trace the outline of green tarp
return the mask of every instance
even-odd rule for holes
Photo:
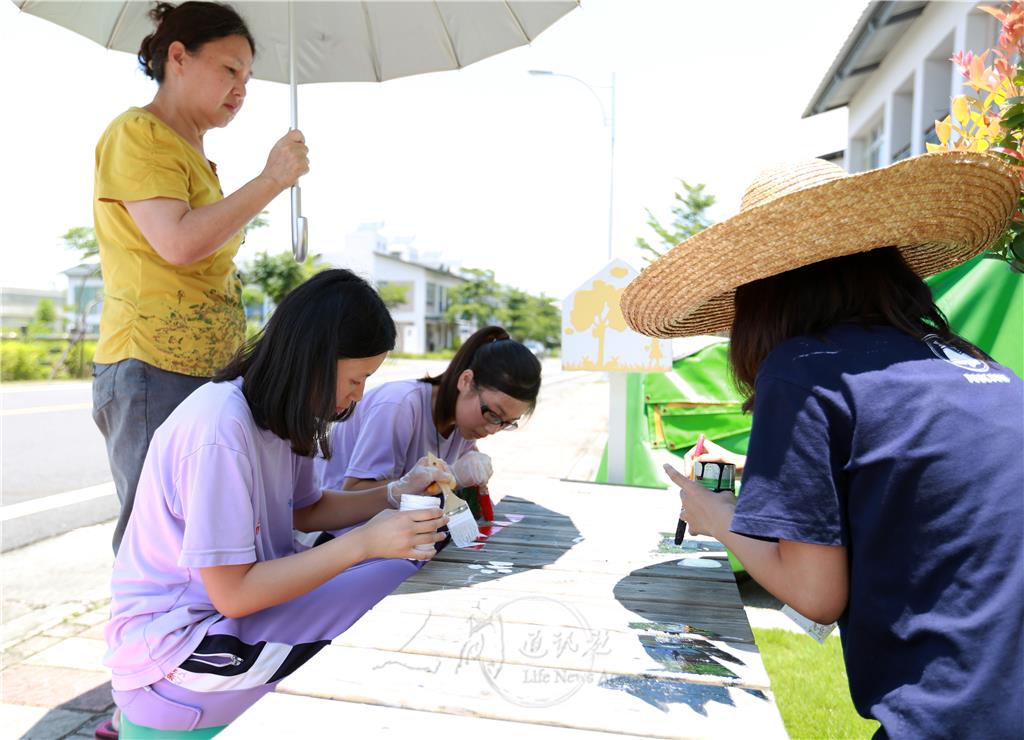
[[[660,466],[670,455],[681,456],[695,444],[700,433],[733,452],[746,453],[752,417],[740,413],[741,397],[731,380],[728,364],[728,342],[724,340],[674,361],[672,372],[643,374],[631,373],[627,383],[627,447],[626,484],[667,489]],[[927,280],[940,307],[955,332],[970,341],[1019,375],[1024,376],[1024,279],[1000,261],[978,258]],[[597,476],[597,482],[607,482],[607,452],[606,448]],[[742,566],[729,552],[729,558],[734,571],[742,571]]]
[[[667,488],[659,471],[665,451],[680,456],[693,445],[701,432],[728,449],[745,453],[749,435],[751,417],[740,413],[740,395],[732,383],[727,362],[728,344],[724,340],[674,362],[672,373],[631,374],[628,384],[627,461],[626,482],[631,485]],[[928,279],[937,303],[947,317],[953,329],[1019,375],[1024,374],[1024,276],[1013,272],[1002,262],[978,257],[958,267]],[[607,482],[607,450],[596,477],[599,482]]]

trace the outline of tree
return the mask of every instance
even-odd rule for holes
[[[250,220],[243,229],[243,235],[247,236],[250,231],[256,229],[265,227],[269,225],[268,215],[268,211],[264,210],[259,213]]]
[[[515,288],[507,288],[505,297],[509,316],[507,328],[511,337],[520,342],[531,340],[541,342],[547,348],[560,346],[561,320],[561,312],[552,299],[544,295],[535,296]]]
[[[263,252],[257,254],[255,260],[240,271],[243,284],[257,286],[277,306],[289,292],[313,275],[327,267],[318,263],[319,255],[311,255],[302,263],[297,263],[290,252],[284,252],[273,255]]]
[[[92,309],[103,297],[102,291],[98,292],[90,303],[86,304],[83,299],[85,283],[100,272],[100,264],[95,264],[90,271],[83,272],[78,293],[79,302],[75,309],[75,322],[69,334],[69,341],[60,358],[51,369],[50,380],[54,379],[67,363],[72,351],[79,346],[79,367],[84,369],[84,346],[83,342],[86,332],[86,317]],[[60,237],[64,242],[66,248],[78,252],[80,261],[84,262],[99,255],[99,247],[94,228],[81,226],[70,228]]]
[[[99,254],[99,248],[94,229],[91,227],[84,227],[80,226],[70,228],[67,232],[60,237],[64,242],[66,248],[80,252],[79,258],[84,261],[96,256]]]
[[[666,228],[654,215],[650,209],[646,209],[648,217],[647,224],[658,235],[658,245],[652,245],[642,237],[636,238],[636,246],[642,250],[646,261],[652,262],[674,246],[708,227],[712,223],[705,213],[716,201],[715,196],[704,192],[705,184],[691,185],[684,180],[679,179],[686,196],[677,191],[674,195],[675,204],[671,210],[673,218],[672,224]]]
[[[408,286],[400,283],[383,283],[378,286],[378,293],[390,312],[407,302]]]
[[[55,322],[57,317],[56,310],[54,303],[51,299],[45,298],[40,300],[35,309],[33,320],[38,323],[47,325],[51,325]]]
[[[494,272],[490,270],[474,269],[466,269],[462,272],[470,277],[466,282],[448,291],[450,302],[445,315],[449,321],[469,321],[480,327],[493,324],[504,325],[510,316],[502,294],[502,287],[495,280]]]
[[[39,301],[33,314],[33,318],[26,328],[26,333],[30,336],[35,337],[52,333],[54,329],[54,324],[57,318],[56,309],[54,303],[51,299],[44,298]]]

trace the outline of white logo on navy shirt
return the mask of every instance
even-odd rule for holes
[[[989,371],[989,365],[985,361],[971,356],[941,341],[937,335],[929,334],[922,339],[937,357],[946,361],[961,369],[976,373],[984,373]]]
[[[1010,383],[1010,379],[1007,375],[996,372],[989,373],[990,368],[989,364],[982,360],[971,356],[941,341],[937,335],[931,334],[924,337],[923,340],[937,357],[946,361],[963,370],[968,370],[962,375],[970,384]]]

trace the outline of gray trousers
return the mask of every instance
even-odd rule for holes
[[[111,364],[93,364],[93,420],[105,438],[109,462],[121,508],[112,543],[116,555],[132,510],[138,483],[147,451],[154,432],[180,403],[197,388],[207,382],[208,378],[190,376],[162,370],[138,360],[130,359]]]

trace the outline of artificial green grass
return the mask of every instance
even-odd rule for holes
[[[771,681],[773,692],[788,734],[795,740],[818,740],[838,738],[870,738],[878,727],[878,721],[864,719],[857,714],[850,698],[840,642],[836,636],[830,636],[822,646],[808,636],[779,629],[755,629],[753,633]]]

